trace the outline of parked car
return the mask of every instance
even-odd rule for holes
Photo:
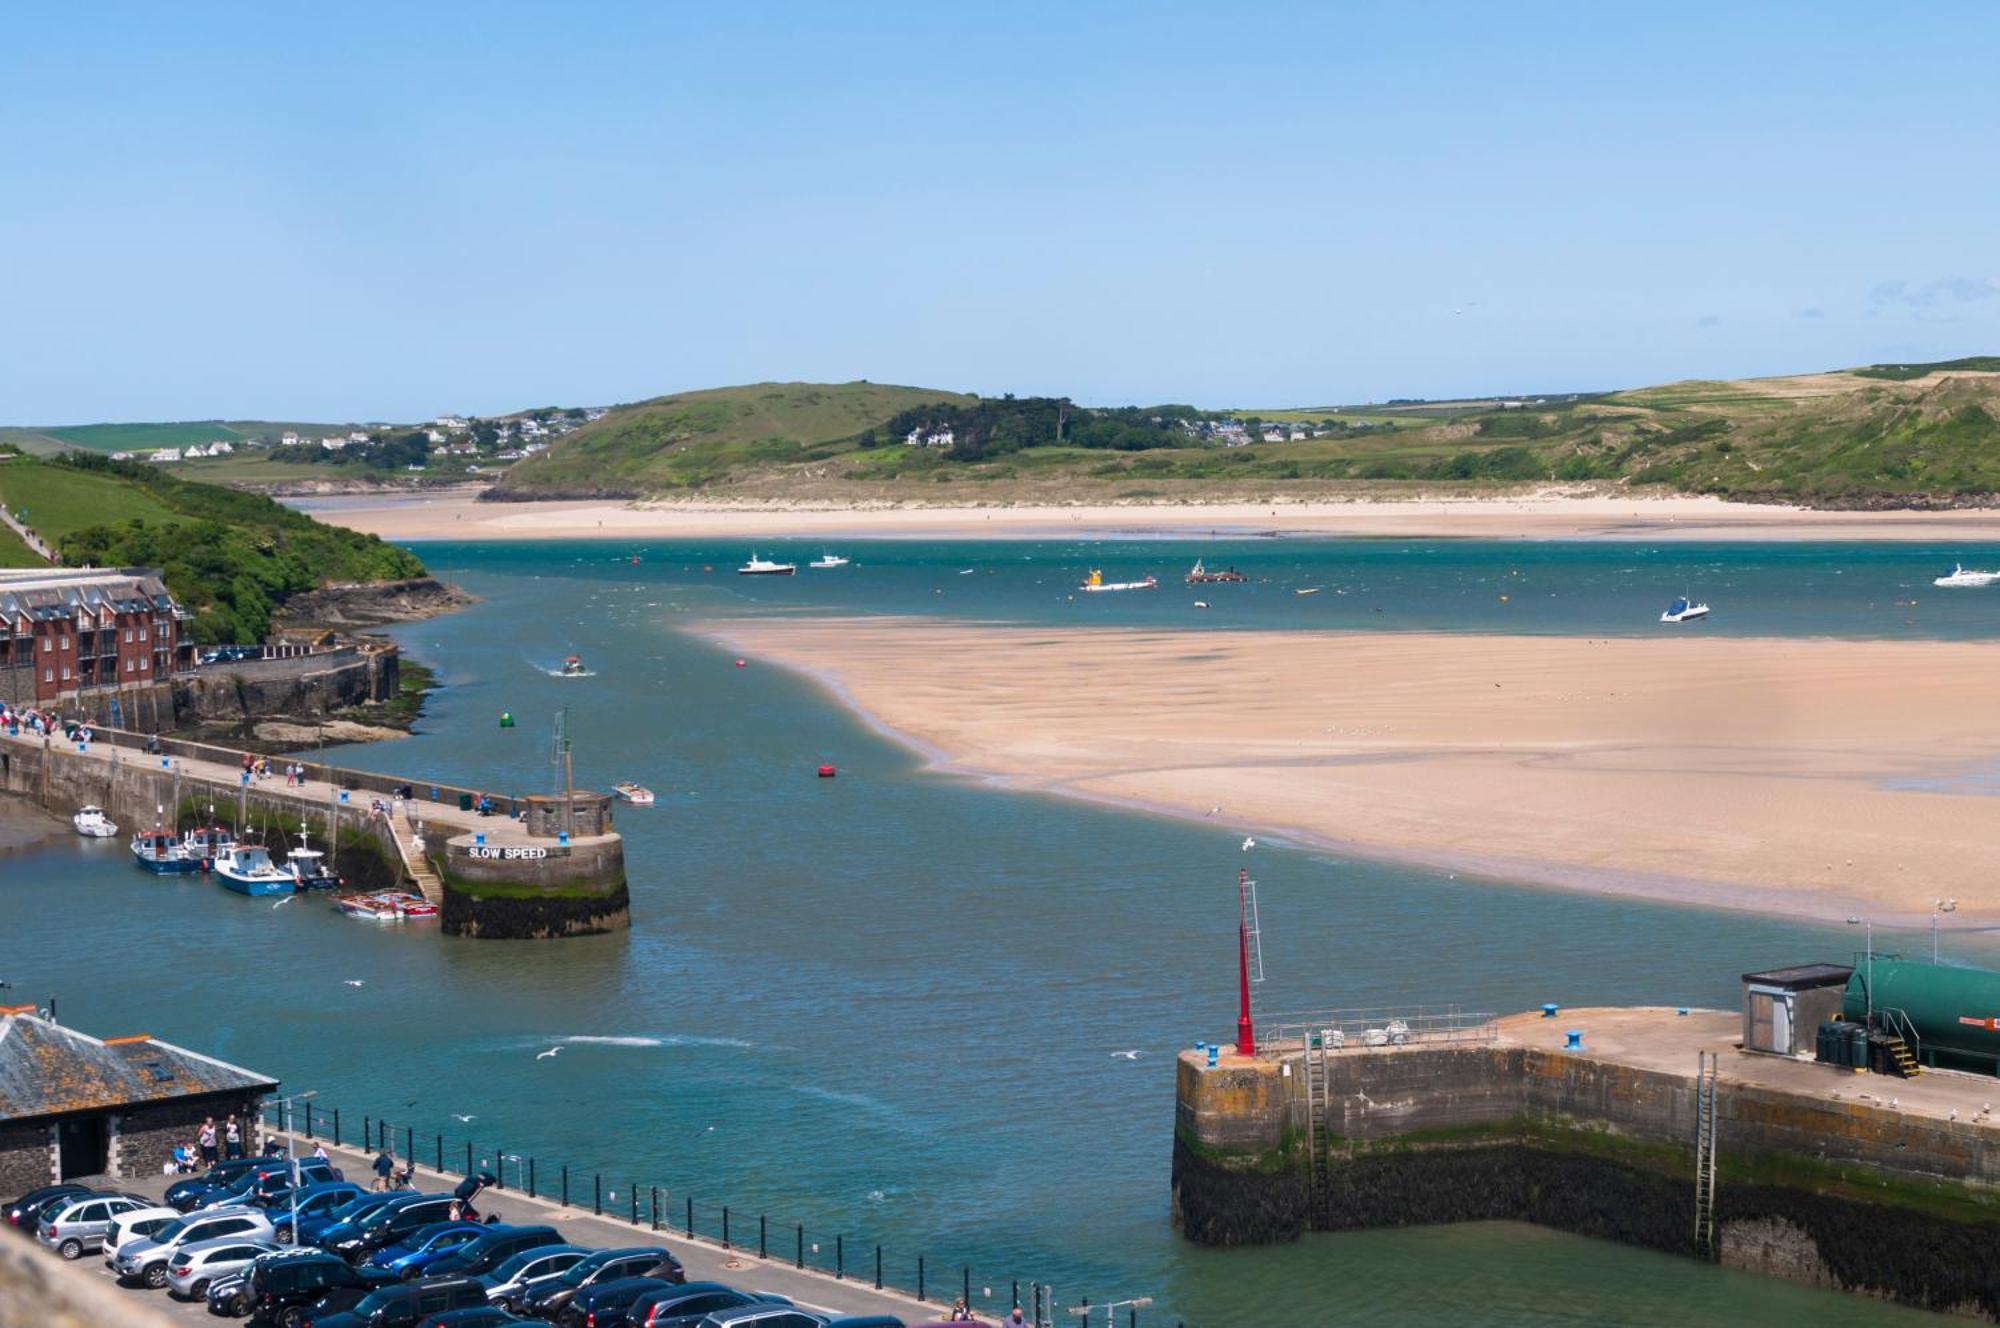
[[[400,1197],[407,1197],[407,1193],[371,1193],[361,1194],[328,1212],[316,1213],[309,1216],[301,1215],[294,1243],[302,1245],[319,1244],[323,1236],[332,1228],[343,1223],[353,1222]]]
[[[715,1312],[700,1320],[697,1328],[825,1328],[829,1316],[787,1305],[759,1304]]]
[[[4,1217],[8,1224],[32,1232],[35,1228],[42,1208],[55,1200],[92,1193],[91,1188],[74,1182],[39,1187],[7,1203],[4,1210]]]
[[[216,647],[200,653],[199,662],[203,665],[211,665],[258,660],[263,657],[262,647],[251,645],[237,645]]]
[[[628,1310],[634,1301],[648,1292],[667,1289],[674,1285],[656,1277],[615,1277],[580,1289],[556,1316],[556,1322],[564,1328],[622,1328],[629,1322]]]
[[[234,1273],[214,1278],[209,1284],[206,1295],[206,1306],[210,1314],[219,1317],[239,1318],[247,1314],[249,1308],[248,1295],[249,1268]]]
[[[330,1231],[321,1237],[321,1244],[353,1262],[359,1262],[375,1249],[392,1243],[418,1228],[446,1218],[452,1205],[458,1202],[452,1195],[409,1194],[400,1196],[354,1223],[344,1225],[351,1228],[344,1232]]]
[[[279,1193],[267,1206],[280,1243],[293,1243],[292,1224],[295,1212],[300,1226],[305,1227],[309,1218],[331,1215],[337,1209],[368,1193],[358,1185],[344,1181],[326,1181],[307,1185],[300,1189],[295,1210],[290,1192]]]
[[[419,1321],[446,1310],[486,1307],[484,1286],[470,1277],[435,1279],[380,1288],[360,1300],[348,1311],[323,1318],[315,1315],[308,1320],[308,1328],[414,1328]]]
[[[505,1259],[490,1271],[475,1274],[487,1286],[489,1299],[498,1305],[545,1280],[559,1275],[595,1252],[585,1247],[558,1244],[534,1246],[521,1250]],[[523,1231],[547,1231],[549,1228],[519,1228]],[[466,1250],[462,1248],[455,1257],[463,1258]]]
[[[444,1311],[420,1321],[416,1328],[500,1328],[505,1325],[524,1324],[532,1321],[519,1318],[494,1305]]]
[[[485,1234],[449,1253],[429,1266],[428,1275],[476,1275],[484,1279],[502,1265],[528,1251],[562,1246],[561,1235],[550,1226],[493,1224],[486,1227]],[[571,1259],[549,1272],[562,1271],[577,1260]],[[590,1252],[579,1247],[563,1247],[579,1249],[579,1257]]]
[[[215,1210],[187,1215],[158,1229],[152,1236],[125,1241],[110,1265],[121,1282],[140,1281],[156,1289],[167,1284],[169,1258],[183,1246],[224,1237],[236,1237],[248,1240],[271,1240],[274,1233],[267,1216],[249,1208]]]
[[[290,1163],[281,1157],[264,1160],[268,1164],[253,1168],[236,1178],[229,1186],[205,1196],[197,1202],[196,1209],[242,1203],[266,1207],[279,1195],[288,1195],[292,1185]],[[313,1159],[299,1161],[301,1182],[313,1185],[338,1179],[330,1164]]]
[[[36,1236],[44,1246],[55,1250],[66,1260],[74,1261],[84,1254],[101,1248],[116,1216],[150,1207],[148,1201],[135,1197],[91,1194],[43,1208]]]
[[[248,1308],[253,1324],[278,1328],[300,1328],[312,1314],[329,1315],[348,1308],[374,1290],[395,1284],[394,1276],[381,1269],[354,1267],[338,1256],[323,1250],[295,1247],[288,1252],[257,1261],[249,1269],[247,1289]]]
[[[218,1238],[181,1245],[168,1260],[167,1290],[176,1299],[205,1300],[208,1287],[213,1279],[243,1271],[258,1257],[275,1251],[280,1247],[272,1240],[247,1240],[240,1237],[227,1236]]]
[[[838,1316],[827,1321],[825,1328],[906,1328],[904,1321],[893,1315],[862,1314]]]
[[[678,1261],[663,1247],[634,1247],[601,1251],[577,1263],[560,1276],[548,1279],[516,1296],[508,1307],[517,1313],[553,1322],[581,1288],[626,1277],[658,1276],[664,1282],[684,1282],[685,1276]]]
[[[107,1266],[113,1261],[118,1250],[126,1241],[137,1238],[149,1238],[165,1224],[181,1219],[182,1214],[169,1206],[153,1205],[125,1212],[113,1217],[101,1246]]]
[[[269,1159],[259,1157],[231,1159],[219,1162],[200,1175],[183,1178],[169,1186],[165,1195],[165,1203],[183,1212],[188,1211],[206,1195],[232,1184],[245,1172],[267,1163]]]
[[[657,1328],[670,1324],[694,1324],[710,1313],[764,1303],[790,1305],[786,1298],[744,1291],[717,1282],[694,1282],[648,1290],[633,1300],[620,1316],[609,1319],[609,1323],[626,1323]]]
[[[393,1243],[371,1251],[367,1263],[388,1269],[402,1280],[409,1281],[425,1275],[430,1265],[442,1259],[485,1233],[487,1229],[483,1223],[461,1220],[430,1223],[405,1235]]]

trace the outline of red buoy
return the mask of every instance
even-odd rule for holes
[[[735,667],[740,668],[746,667],[746,661],[741,658],[737,658],[734,662]]]
[[[832,778],[836,776],[837,772],[836,768],[833,764],[828,763],[819,765],[817,773],[820,778]]]

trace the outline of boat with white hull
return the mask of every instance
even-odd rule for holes
[[[182,874],[199,871],[201,861],[189,853],[184,842],[173,834],[158,828],[133,835],[128,845],[137,865],[156,874]]]
[[[795,575],[797,569],[795,564],[778,562],[764,559],[754,551],[748,562],[737,569],[739,575],[775,575],[788,576]]]
[[[109,820],[101,808],[94,805],[85,805],[72,816],[73,825],[79,835],[92,838],[110,838],[116,836],[118,829],[115,823]]]
[[[1933,579],[1933,586],[1944,588],[1979,588],[1989,586],[2000,580],[2000,571],[1986,571],[1966,569],[1960,564],[1956,564],[1951,572]]]
[[[1675,598],[1659,618],[1662,623],[1676,624],[1705,618],[1710,613],[1710,607],[1705,603],[1696,603],[1686,596]]]
[[[274,864],[263,846],[237,844],[215,860],[212,871],[223,888],[254,897],[294,893],[296,883],[292,874]]]
[[[1120,582],[1105,582],[1101,570],[1093,569],[1078,589],[1090,593],[1097,593],[1148,590],[1157,589],[1157,579],[1149,576],[1140,581]]]
[[[848,558],[823,551],[821,557],[812,561],[807,565],[812,569],[833,569],[848,566],[850,562]]]

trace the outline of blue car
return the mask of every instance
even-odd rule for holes
[[[422,1277],[429,1266],[487,1232],[486,1224],[472,1221],[442,1221],[419,1227],[396,1241],[372,1252],[366,1260],[368,1264],[386,1269],[406,1281]]]
[[[296,1243],[320,1245],[324,1244],[328,1234],[338,1228],[350,1228],[369,1214],[408,1192],[391,1192],[387,1193],[364,1193],[328,1212],[301,1219]]]
[[[296,1213],[299,1226],[306,1229],[309,1219],[331,1215],[337,1209],[368,1193],[352,1182],[331,1181],[306,1184],[298,1191]],[[281,1243],[293,1243],[292,1225],[294,1216],[293,1197],[289,1189],[274,1195],[268,1206],[269,1215],[276,1229],[276,1239]]]

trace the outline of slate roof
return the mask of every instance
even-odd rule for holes
[[[103,1041],[26,1012],[13,1011],[0,1018],[0,1123],[234,1091],[268,1092],[278,1085],[272,1078],[148,1037]]]

